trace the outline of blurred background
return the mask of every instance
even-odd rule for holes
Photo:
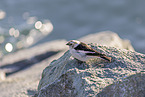
[[[65,40],[77,39],[83,36],[93,33],[109,30],[117,33],[121,38],[130,40],[132,44],[136,51],[141,53],[145,53],[145,14],[144,7],[145,1],[143,0],[70,0],[72,1],[66,0],[1,0],[0,3],[0,59],[4,55],[21,49],[30,47],[46,42],[58,39],[67,39]]]

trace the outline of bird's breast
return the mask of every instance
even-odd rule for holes
[[[71,48],[70,52],[74,58],[75,58],[81,61],[86,61],[87,59],[85,58],[87,58],[85,53],[82,53],[76,50],[72,49]]]

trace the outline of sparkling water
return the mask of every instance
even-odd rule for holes
[[[122,38],[129,39],[137,52],[145,53],[145,11],[144,13],[145,5],[144,7],[145,1],[143,0],[82,0],[84,1],[76,0],[20,0],[1,0],[0,3],[0,57],[6,54],[25,48],[45,42],[57,39],[64,39],[68,40],[72,39],[76,39],[88,34],[108,30],[116,32]]]

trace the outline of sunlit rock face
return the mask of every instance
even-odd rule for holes
[[[134,49],[131,44],[129,40],[125,39],[121,39],[117,34],[111,31],[105,31],[97,33],[94,34],[90,34],[79,39],[82,41],[86,43],[89,43],[91,39],[91,43],[101,44],[104,45],[118,48],[122,49],[126,49],[132,51],[134,51]]]
[[[99,45],[95,45],[91,44],[90,46],[100,52],[110,57],[112,57],[112,61],[110,62],[106,62],[103,60],[97,59],[93,60],[89,60],[89,61],[85,63],[81,63],[71,57],[71,55],[68,50],[62,57],[61,56],[58,60],[54,60],[49,66],[45,68],[42,74],[42,77],[38,87],[38,93],[34,96],[37,97],[89,97],[93,96],[104,97],[125,97],[129,96],[133,97],[137,97],[137,95],[140,95],[140,97],[144,97],[145,95],[144,90],[145,92],[145,81],[144,83],[145,77],[145,55],[136,52],[128,51],[130,50],[121,49]]]

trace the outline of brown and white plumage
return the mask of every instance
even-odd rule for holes
[[[76,40],[72,40],[70,41],[65,45],[69,45],[70,52],[74,58],[75,58],[81,61],[86,61],[92,58],[100,58],[108,61],[111,62],[111,57],[108,57],[104,54],[102,54],[98,52],[86,44],[82,42]]]

